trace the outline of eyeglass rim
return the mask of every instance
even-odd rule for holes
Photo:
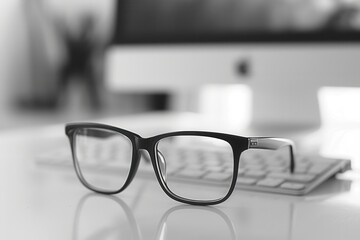
[[[121,128],[105,124],[97,123],[73,123],[69,124],[66,124],[65,130],[66,134],[69,138],[71,146],[74,166],[78,177],[84,186],[92,191],[104,194],[116,194],[122,192],[131,182],[137,170],[140,160],[139,149],[145,149],[149,152],[154,171],[157,179],[164,192],[170,197],[175,200],[181,202],[194,205],[211,205],[220,203],[229,198],[235,187],[239,164],[239,159],[242,152],[248,149],[248,138],[232,135],[214,132],[198,131],[180,131],[161,134],[148,138],[143,138],[137,134]],[[229,143],[232,149],[234,159],[233,174],[230,187],[224,197],[212,200],[195,200],[182,197],[172,192],[164,181],[158,169],[158,160],[155,153],[156,149],[156,144],[162,139],[174,136],[200,136],[211,137],[223,140]],[[107,191],[96,187],[88,183],[84,177],[82,176],[75,152],[75,145],[74,136],[77,130],[83,128],[90,128],[108,130],[119,133],[127,137],[132,143],[132,161],[128,176],[121,188],[113,191]],[[141,146],[143,140],[145,140],[148,146]],[[242,143],[241,146],[237,146],[239,143],[239,139]]]
[[[139,150],[144,149],[149,152],[152,165],[157,179],[162,189],[170,198],[183,203],[194,205],[213,205],[221,203],[228,199],[234,190],[236,183],[238,172],[241,153],[251,148],[257,148],[270,149],[274,149],[264,140],[269,139],[274,139],[278,141],[282,141],[290,146],[291,163],[290,168],[291,172],[293,172],[294,166],[294,145],[291,140],[279,138],[259,137],[246,137],[223,133],[206,131],[178,131],[165,133],[153,136],[148,138],[144,138],[133,132],[107,124],[86,122],[82,122],[78,123],[69,123],[65,125],[65,132],[68,137],[70,142],[74,167],[77,175],[81,183],[87,188],[95,192],[108,195],[120,193],[127,188],[135,176],[140,162],[140,157]],[[230,187],[226,195],[222,198],[211,200],[195,200],[184,198],[173,193],[164,181],[158,168],[158,160],[156,154],[156,144],[162,139],[174,136],[198,136],[211,137],[223,140],[229,143],[232,149],[233,155],[233,174]],[[105,191],[97,188],[87,183],[86,179],[82,175],[80,170],[75,152],[75,144],[74,137],[77,129],[81,129],[82,128],[91,128],[109,130],[119,133],[127,137],[132,142],[132,160],[128,176],[123,185],[120,189],[112,191]],[[255,141],[258,145],[252,145]]]

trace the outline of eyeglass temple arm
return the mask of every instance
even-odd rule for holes
[[[294,155],[295,149],[293,141],[292,141],[288,139],[281,138],[261,137],[252,137],[250,138],[249,139],[249,149],[264,149],[275,150],[279,149],[283,147],[289,147],[290,153],[290,172],[292,173],[294,172],[295,164],[295,159]]]

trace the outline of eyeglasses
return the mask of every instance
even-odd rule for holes
[[[147,138],[143,138],[137,134],[112,126],[94,123],[75,123],[66,125],[65,130],[70,142],[72,152],[74,168],[79,179],[84,186],[93,191],[104,194],[116,194],[123,191],[131,183],[139,166],[141,157],[147,152],[151,158],[145,158],[152,166],[159,184],[167,195],[176,201],[196,205],[209,205],[218,204],[229,198],[236,185],[241,154],[248,149],[262,149],[275,150],[285,147],[289,149],[289,169],[292,173],[295,167],[294,156],[294,146],[292,141],[280,138],[260,137],[245,137],[213,132],[193,131],[184,131],[167,133]]]

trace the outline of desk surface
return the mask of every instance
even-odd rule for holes
[[[214,207],[197,207],[181,204],[170,199],[161,189],[155,179],[136,178],[124,192],[110,197],[91,193],[80,184],[73,170],[65,168],[50,168],[36,164],[35,157],[42,153],[68,144],[61,125],[37,128],[7,131],[0,133],[1,158],[0,165],[0,239],[34,239],[39,240],[62,239],[268,239],[360,239],[360,174],[353,173],[338,179],[333,179],[305,197],[294,197],[239,191],[235,191],[229,200],[222,204]],[[164,122],[158,121],[159,116],[138,116],[134,118],[110,119],[105,121],[117,124],[144,135],[149,130],[144,126],[152,126],[152,132],[161,131],[156,129],[164,129]],[[187,117],[162,117],[170,129],[175,128],[179,122],[186,127]]]

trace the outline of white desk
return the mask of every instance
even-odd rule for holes
[[[165,195],[156,181],[151,179],[136,178],[123,193],[110,197],[91,193],[81,185],[72,169],[64,168],[50,168],[37,165],[34,159],[42,152],[68,145],[62,125],[2,132],[0,136],[1,159],[0,164],[0,239],[32,239],[36,240],[77,239],[268,239],[348,239],[360,239],[360,175],[355,174],[343,180],[334,179],[305,197],[294,197],[239,191],[235,191],[229,200],[214,207],[197,207],[185,205],[174,201]],[[167,127],[179,129],[179,124],[188,129],[192,127],[187,117],[162,116],[163,121],[159,121],[159,116],[152,116],[106,120],[142,134],[150,130],[146,127],[154,126],[151,132],[155,133]],[[209,128],[203,124],[203,128]]]

